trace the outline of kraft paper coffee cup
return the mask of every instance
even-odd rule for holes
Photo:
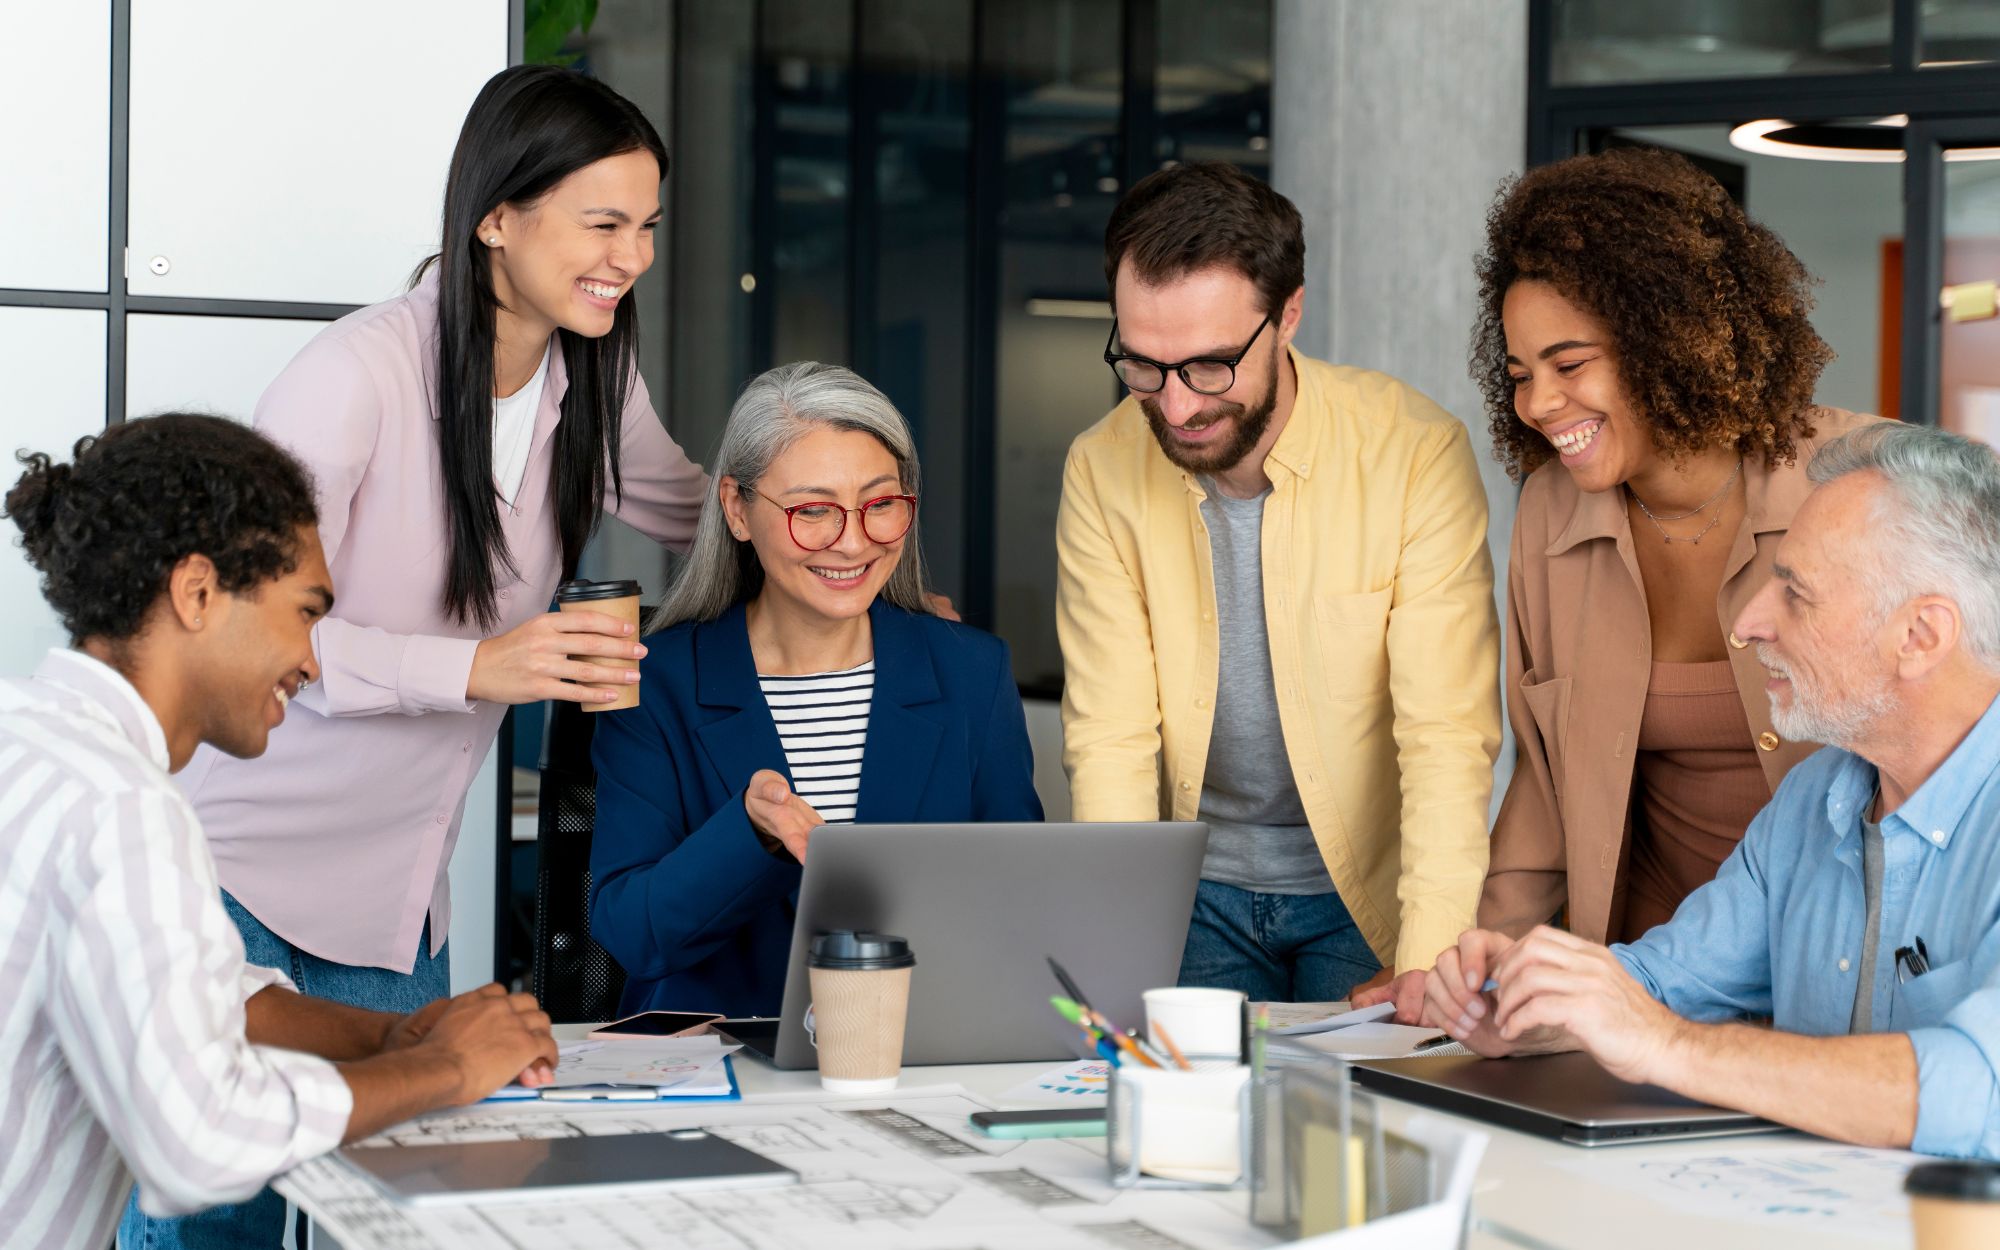
[[[640,587],[636,580],[601,581],[573,580],[559,587],[556,598],[558,607],[562,612],[585,611],[600,613],[627,622],[633,626],[632,640],[637,640],[640,610]],[[619,696],[615,701],[583,704],[583,710],[590,712],[601,712],[634,707],[640,703],[639,684],[626,684],[621,680],[593,688],[613,690]],[[572,660],[620,670],[635,668],[637,662],[628,658],[572,655]]]
[[[1917,1165],[1907,1175],[1904,1188],[1910,1197],[1916,1250],[1989,1250],[2000,1245],[2000,1164],[1965,1161],[1939,1161]]]
[[[900,1074],[911,974],[915,961],[908,942],[903,937],[850,930],[839,930],[815,935],[808,956],[813,1038],[823,1087],[832,1092],[859,1094],[884,1092],[895,1088]]]

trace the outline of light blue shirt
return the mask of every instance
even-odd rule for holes
[[[1861,968],[1866,916],[1860,822],[1876,786],[1877,768],[1852,753],[1827,747],[1792,770],[1713,881],[1690,894],[1671,921],[1612,949],[1651,994],[1684,1018],[1700,1021],[1769,1016],[1780,1030],[1818,1036],[1847,1034]],[[1919,1103],[1913,1150],[1934,1155],[2000,1158],[2000,700],[1996,700],[1942,766],[1882,825],[1885,855],[1871,1031],[1909,1033],[1918,1063]],[[1903,982],[1894,951],[1924,940],[1932,971]]]

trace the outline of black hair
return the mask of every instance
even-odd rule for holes
[[[197,553],[214,563],[220,588],[232,594],[248,591],[297,569],[299,530],[318,521],[310,475],[293,456],[248,426],[217,416],[171,413],[126,422],[75,443],[70,464],[54,462],[46,453],[17,452],[25,471],[4,498],[5,515],[20,529],[27,558],[41,574],[43,596],[60,616],[74,644],[93,637],[117,644],[136,637],[178,563]]]
[[[599,81],[559,66],[531,65],[501,70],[482,87],[463,124],[448,173],[439,253],[420,264],[412,284],[434,263],[439,271],[439,330],[437,342],[438,432],[450,535],[445,607],[456,619],[490,629],[497,621],[496,569],[515,570],[501,524],[491,462],[497,300],[487,251],[478,239],[481,220],[502,204],[532,204],[575,171],[610,157],[644,149],[655,155],[664,180],[669,158],[660,137],[636,106]],[[565,579],[574,575],[584,547],[600,521],[606,489],[623,496],[619,461],[621,416],[636,369],[637,314],[630,298],[619,301],[612,330],[599,340],[557,330],[569,381],[555,433],[550,483]]]

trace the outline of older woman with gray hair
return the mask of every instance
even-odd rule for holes
[[[1030,745],[1005,643],[934,615],[925,592],[918,526],[919,469],[908,425],[882,393],[848,369],[808,361],[771,370],[749,383],[730,414],[688,562],[650,625],[641,706],[605,715],[593,742],[598,778],[591,929],[629,974],[621,1010],[676,1009],[773,1016],[779,1009],[802,865],[816,829],[828,823],[1039,820]]]

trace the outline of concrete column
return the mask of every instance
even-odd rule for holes
[[[1490,499],[1490,541],[1504,601],[1504,572],[1517,490],[1491,458],[1486,417],[1466,364],[1477,289],[1471,262],[1481,246],[1485,213],[1500,180],[1524,167],[1528,7],[1524,0],[1276,0],[1273,81],[1273,181],[1303,214],[1307,247],[1305,319],[1297,342],[1303,351],[1322,359],[1385,371],[1419,388],[1470,426]],[[1503,755],[1501,784],[1511,767]]]

